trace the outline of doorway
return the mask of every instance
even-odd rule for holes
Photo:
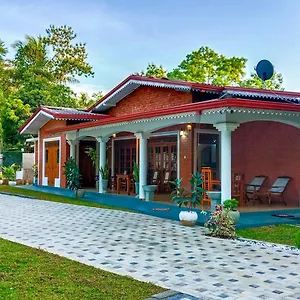
[[[45,142],[45,175],[48,179],[48,185],[53,186],[55,186],[55,179],[59,179],[59,170],[60,156],[59,145],[59,141],[53,141],[49,142]]]

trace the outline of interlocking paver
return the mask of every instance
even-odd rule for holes
[[[167,288],[192,295],[201,299],[297,299],[296,291],[300,289],[300,252],[295,250],[285,250],[235,241],[211,238],[204,235],[205,230],[199,226],[191,228],[182,226],[176,222],[144,215],[125,212],[57,203],[6,195],[0,195],[0,236],[9,240],[42,249],[109,271],[123,275],[128,275],[143,281],[149,281]]]

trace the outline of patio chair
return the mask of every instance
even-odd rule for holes
[[[252,200],[253,202],[257,200],[259,200],[261,203],[262,201],[259,195],[258,195],[262,188],[264,183],[267,178],[267,176],[263,175],[258,175],[260,176],[255,176],[250,183],[245,185],[245,196],[247,201],[249,202]]]
[[[202,187],[205,191],[211,191],[212,189],[212,175],[211,168],[209,167],[202,167],[201,171],[203,180]],[[209,205],[210,208],[211,204],[211,200],[205,192],[203,194],[202,205],[202,209],[204,209],[204,207],[205,203]]]
[[[235,172],[233,173],[232,174],[232,198],[238,199],[239,200],[239,204],[242,205],[244,201],[244,175],[243,173]]]
[[[266,197],[268,200],[268,204],[271,205],[272,203],[272,199],[275,198],[281,198],[285,206],[286,206],[286,203],[284,197],[284,193],[288,184],[291,180],[291,177],[285,176],[279,176],[274,182],[271,187],[268,191],[264,193],[262,192],[258,193],[258,196],[261,197]]]
[[[171,191],[170,173],[171,172],[166,171],[165,173],[163,185],[164,187],[164,191],[166,191],[168,193],[172,192]]]

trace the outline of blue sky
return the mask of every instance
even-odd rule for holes
[[[59,25],[71,25],[78,35],[78,41],[86,42],[89,55],[89,61],[94,68],[95,78],[83,79],[74,89],[91,92],[100,90],[107,92],[130,74],[146,68],[148,62],[153,62],[162,65],[169,70],[177,66],[184,58],[186,54],[203,46],[209,46],[218,52],[228,56],[243,56],[248,58],[248,71],[251,71],[259,60],[265,58],[271,60],[277,71],[283,73],[285,89],[289,90],[300,91],[300,59],[299,55],[300,43],[300,21],[299,17],[300,5],[300,0],[247,0],[212,0],[208,1],[200,0],[155,0],[149,1],[127,0],[87,0],[83,1],[79,0],[68,1],[60,0],[43,1],[31,0],[0,0],[0,37],[8,46],[17,40],[23,39],[25,35],[34,35],[43,34],[45,30],[50,24]]]

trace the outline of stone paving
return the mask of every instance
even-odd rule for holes
[[[34,247],[39,247],[48,251],[109,271],[123,275],[128,275],[140,280],[154,283],[163,287],[181,292],[203,299],[300,299],[300,252],[246,244],[236,241],[224,240],[203,236],[204,229],[200,227],[189,228],[172,221],[139,214],[36,200],[14,196],[0,195],[0,237]]]

